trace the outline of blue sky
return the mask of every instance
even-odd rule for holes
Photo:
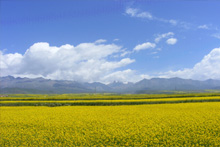
[[[220,2],[216,0],[208,1],[203,0],[187,1],[161,0],[129,1],[111,0],[107,1],[93,0],[95,1],[83,0],[74,1],[66,0],[62,1],[58,0],[34,0],[30,1],[24,0],[13,0],[5,1],[0,1],[0,32],[1,76],[11,75],[25,77],[41,77],[53,79],[61,79],[91,82],[98,81],[107,83],[115,80],[125,82],[130,81],[134,82],[144,78],[161,77],[169,78],[176,77],[201,80],[211,79],[220,79],[220,21],[219,17],[220,11]]]

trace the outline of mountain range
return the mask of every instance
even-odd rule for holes
[[[157,93],[173,91],[173,92],[178,91],[202,91],[207,89],[220,90],[220,80],[215,80],[211,79],[203,81],[194,80],[190,79],[172,78],[166,79],[168,78],[160,78],[144,79],[138,82],[134,83],[129,82],[125,84],[121,82],[114,82],[109,84],[105,84],[98,82],[88,83],[84,83],[75,81],[59,80],[53,80],[41,78],[36,78],[32,79],[28,78],[22,78],[18,77],[16,78],[12,76],[7,76],[5,77],[0,77],[0,93],[22,93],[45,94],[52,94],[59,93],[57,94],[68,93]]]

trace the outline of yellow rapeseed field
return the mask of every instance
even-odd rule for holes
[[[51,101],[46,100],[42,101],[36,100],[20,101],[16,100],[10,101],[0,101],[0,105],[2,103],[79,103],[98,102],[109,102],[113,103],[122,102],[153,102],[173,101],[177,101],[194,100],[220,100],[220,96],[214,96],[210,97],[194,97],[178,98],[165,98],[149,99],[128,99],[116,100],[118,99],[110,100],[61,100],[63,101],[55,100],[49,100]]]
[[[194,103],[172,104],[142,105],[116,106],[73,106],[51,107],[40,106],[36,107],[32,106],[10,107],[0,107],[0,146],[68,146],[148,146],[216,146],[220,146],[220,102],[210,102],[208,103]]]

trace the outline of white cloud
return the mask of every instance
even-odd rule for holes
[[[97,44],[106,42],[108,40],[100,39],[98,40],[96,40],[95,43]]]
[[[170,36],[173,36],[175,34],[173,32],[170,32],[166,33],[157,35],[156,39],[155,37],[155,42],[158,43],[161,39],[166,38]]]
[[[156,51],[154,52],[150,53],[152,54],[157,54],[159,52]]]
[[[145,75],[138,75],[135,70],[127,69],[128,70],[118,71],[117,71],[103,77],[102,80],[103,81],[106,83],[109,83],[110,81],[114,81],[129,82],[127,81],[132,82],[136,82],[142,80],[144,78],[148,78],[151,76]]]
[[[163,18],[155,16],[150,13],[146,11],[143,11],[139,9],[135,8],[130,8],[130,7],[125,10],[125,14],[126,14],[132,17],[142,18],[145,19],[152,20],[160,22],[169,24],[176,27],[182,28],[187,30],[193,28],[198,28],[198,26],[192,23],[179,20]],[[201,27],[207,27],[203,25],[204,26],[199,26]],[[202,28],[204,29],[206,28]]]
[[[213,34],[212,37],[214,37],[218,39],[220,39],[220,33],[215,33],[217,34]]]
[[[142,74],[140,75],[141,79],[150,79],[154,77],[151,76],[146,74]]]
[[[144,18],[152,19],[152,15],[148,12],[142,12],[138,14],[137,13],[137,17]]]
[[[154,48],[156,47],[156,44],[148,42],[145,43],[141,44],[140,44],[136,46],[135,45],[134,51],[145,50],[145,49]]]
[[[192,28],[196,28],[197,26],[193,24],[188,22],[180,21],[177,25],[178,27],[183,28],[187,30],[191,29]]]
[[[24,55],[18,53],[10,54],[6,54],[0,50],[0,76],[12,75],[17,76],[34,78],[35,77],[41,77],[61,80],[71,80],[91,82],[98,81],[108,83],[116,80],[124,82],[135,82],[140,80],[144,78],[149,78],[153,77],[149,75],[139,74],[134,70],[128,69],[121,70],[118,68],[125,67],[134,62],[134,59],[126,58],[122,58],[116,61],[110,61],[109,57],[117,53],[120,57],[122,51],[127,52],[122,47],[115,44],[110,44],[82,43],[76,46],[70,45],[68,44],[60,46],[61,47],[51,46],[45,42],[40,42],[34,44],[26,51]],[[204,80],[212,78],[213,79],[220,79],[220,47],[214,49],[192,68],[187,68],[182,70],[174,71],[170,71],[159,74],[159,77],[164,77],[168,78],[173,77],[178,77],[190,79]],[[153,48],[156,46],[155,44],[148,42],[136,46],[137,51],[142,49]],[[159,58],[159,56],[155,56],[154,58]]]
[[[154,20],[156,20],[160,22],[167,23],[172,24],[170,25],[176,26],[178,23],[178,21],[173,19],[167,19],[156,17],[154,15]]]
[[[117,38],[112,41],[119,41],[119,39]]]
[[[126,14],[132,17],[145,18],[145,19],[154,20],[161,22],[168,23],[174,26],[178,24],[178,21],[173,19],[166,19],[153,16],[150,12],[139,10],[141,9],[133,8],[127,8],[125,12]]]
[[[126,14],[131,15],[129,16],[135,17],[138,11],[138,9],[128,8],[126,10]]]
[[[191,23],[179,20],[169,19],[159,18],[154,16],[154,20],[156,20],[160,22],[172,24],[170,25],[174,26],[188,30],[188,29],[195,28],[198,26]]]
[[[18,53],[11,54],[7,54],[5,55],[1,50],[0,53],[0,67],[1,73],[0,71],[0,76],[4,76],[4,74],[9,75],[7,74],[13,73],[17,71],[20,64],[22,60],[22,55]]]
[[[175,26],[176,24],[177,26],[178,21],[173,19],[169,20],[169,23]]]
[[[164,76],[162,77],[180,77],[186,79],[207,80],[205,79],[220,79],[220,48],[215,48],[198,63],[192,68],[188,68],[183,70],[174,71],[170,71],[162,74],[160,74]]]
[[[159,51],[163,50],[160,48],[155,49],[158,51]]]
[[[136,61],[129,58],[125,58],[120,61],[116,62],[104,62],[102,65],[101,63],[100,69],[103,70],[101,69],[106,70],[111,70],[121,67],[125,66],[131,63],[135,62]]]
[[[126,14],[130,15],[132,17],[137,17],[142,18],[153,19],[153,16],[148,12],[144,12],[138,9],[131,8],[127,8],[126,10]]]
[[[170,45],[172,45],[176,44],[177,40],[176,38],[171,38],[167,40],[166,43]]]
[[[123,51],[120,56],[121,57],[123,57],[134,52],[130,51]]]
[[[210,28],[206,25],[201,25],[197,27],[200,29],[208,29]]]
[[[105,40],[99,40],[94,43],[82,43],[76,46],[70,45],[68,44],[60,46],[61,47],[51,46],[45,42],[36,43],[26,50],[24,55],[18,53],[10,54],[5,54],[2,52],[0,52],[1,57],[0,64],[1,76],[11,75],[25,77],[23,76],[32,77],[38,77],[40,76],[46,78],[62,80],[73,80],[91,82],[96,81],[100,81],[104,77],[109,75],[115,72],[120,72],[119,68],[135,62],[135,60],[128,58],[123,58],[118,61],[110,61],[109,57],[115,54],[120,54],[123,47],[113,44],[102,44]]]

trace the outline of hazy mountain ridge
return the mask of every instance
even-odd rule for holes
[[[189,79],[173,78],[168,79],[164,78],[160,78],[144,79],[138,82],[134,83],[130,82],[126,84],[121,82],[115,82],[108,84],[104,84],[99,82],[89,83],[83,83],[75,81],[57,80],[53,80],[41,78],[29,79],[31,78],[15,78],[12,76],[5,77],[0,77],[0,93],[87,93],[106,92],[113,93],[111,92],[118,93],[147,93],[150,91],[159,91],[163,90],[178,91],[183,91],[212,89],[220,89],[220,80],[215,80],[211,79],[204,81],[193,80]]]

